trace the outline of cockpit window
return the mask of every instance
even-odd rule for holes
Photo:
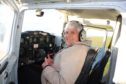
[[[42,16],[37,16],[36,14],[36,10],[26,10],[24,14],[23,26],[22,31],[22,32],[30,30],[32,31],[39,30],[45,31],[51,33],[56,33],[56,31],[58,35],[60,35],[62,31],[61,29],[63,26],[63,14],[54,9],[44,9],[42,10],[43,12]]]
[[[86,33],[86,39],[91,41],[91,46],[96,47],[100,47],[105,46],[107,38],[106,34],[107,36],[107,31],[100,29],[102,30],[98,29],[95,29],[91,28],[93,29],[88,29]]]

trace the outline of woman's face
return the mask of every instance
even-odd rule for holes
[[[73,26],[67,26],[69,27],[65,28],[64,33],[64,39],[67,46],[70,46],[74,43],[79,41],[79,33],[76,27],[75,29]]]

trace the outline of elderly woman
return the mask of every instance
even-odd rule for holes
[[[67,48],[65,48],[61,50],[55,55],[54,60],[51,59],[49,55],[45,59],[44,63],[42,65],[43,69],[41,77],[41,80],[42,84],[74,84],[81,71],[83,65],[89,48],[87,47],[85,43],[80,42],[80,32],[81,32],[83,28],[82,24],[77,21],[69,21],[66,25],[64,29],[64,38]]]

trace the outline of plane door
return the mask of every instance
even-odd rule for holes
[[[17,84],[17,71],[18,61],[18,57],[15,52],[16,52],[15,45],[14,35],[14,31],[16,27],[13,25],[15,25],[17,24],[13,22],[15,22],[16,12],[8,3],[6,6],[6,3],[1,1],[0,2],[0,84]]]

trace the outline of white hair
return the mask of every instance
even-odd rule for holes
[[[71,20],[73,21],[69,21],[65,26],[64,30],[65,30],[70,26],[72,26],[78,30],[79,33],[83,28],[83,26],[79,21]]]

